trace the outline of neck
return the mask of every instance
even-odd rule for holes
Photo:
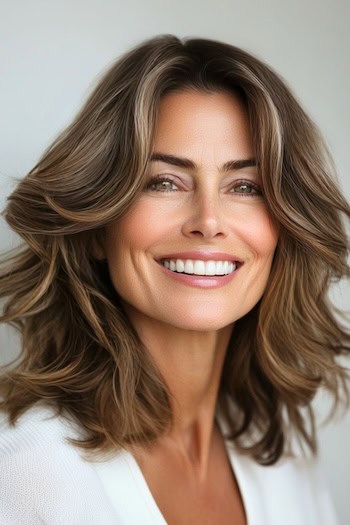
[[[127,306],[127,312],[139,335],[155,362],[170,391],[173,414],[173,427],[158,441],[160,445],[181,455],[183,459],[197,468],[199,465],[205,470],[207,464],[215,428],[215,414],[222,370],[227,347],[233,328],[233,324],[216,331],[204,332],[186,331],[143,316]]]

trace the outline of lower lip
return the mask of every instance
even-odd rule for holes
[[[223,286],[231,282],[234,278],[242,265],[238,267],[231,273],[227,275],[221,276],[200,276],[182,273],[174,272],[167,268],[161,263],[158,262],[158,264],[166,274],[171,277],[175,280],[182,283],[195,287],[204,288],[218,288]]]

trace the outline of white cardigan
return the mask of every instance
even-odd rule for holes
[[[38,403],[23,415],[15,427],[10,427],[4,414],[0,414],[0,525],[167,525],[132,454],[126,451],[116,454],[114,459],[103,462],[88,462],[82,459],[79,450],[65,442],[64,436],[77,437],[72,431],[74,427],[65,418],[51,417],[53,410]],[[248,525],[336,525],[337,521],[329,494],[317,462],[312,460],[283,458],[273,466],[264,467],[247,457],[240,455],[230,443],[226,442],[227,452],[240,489],[246,511]],[[224,430],[223,421],[218,418],[219,425]]]

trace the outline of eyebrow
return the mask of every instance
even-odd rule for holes
[[[190,169],[197,169],[197,165],[193,161],[189,159],[168,154],[165,154],[156,152],[151,155],[150,161],[159,161],[176,166],[183,168]],[[222,166],[222,170],[225,172],[242,169],[246,167],[257,166],[256,159],[252,158],[250,159],[246,159],[232,160],[227,162]]]

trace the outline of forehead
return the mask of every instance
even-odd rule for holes
[[[200,91],[189,90],[180,92],[174,92],[167,94],[161,99],[158,110],[158,114],[154,132],[154,148],[158,151],[166,150],[167,153],[178,153],[183,152],[194,153],[198,150],[227,154],[231,152],[230,159],[235,152],[241,156],[252,156],[251,136],[248,117],[245,107],[238,97],[232,93],[224,92],[205,93]],[[172,152],[168,151],[169,146],[173,148]]]

